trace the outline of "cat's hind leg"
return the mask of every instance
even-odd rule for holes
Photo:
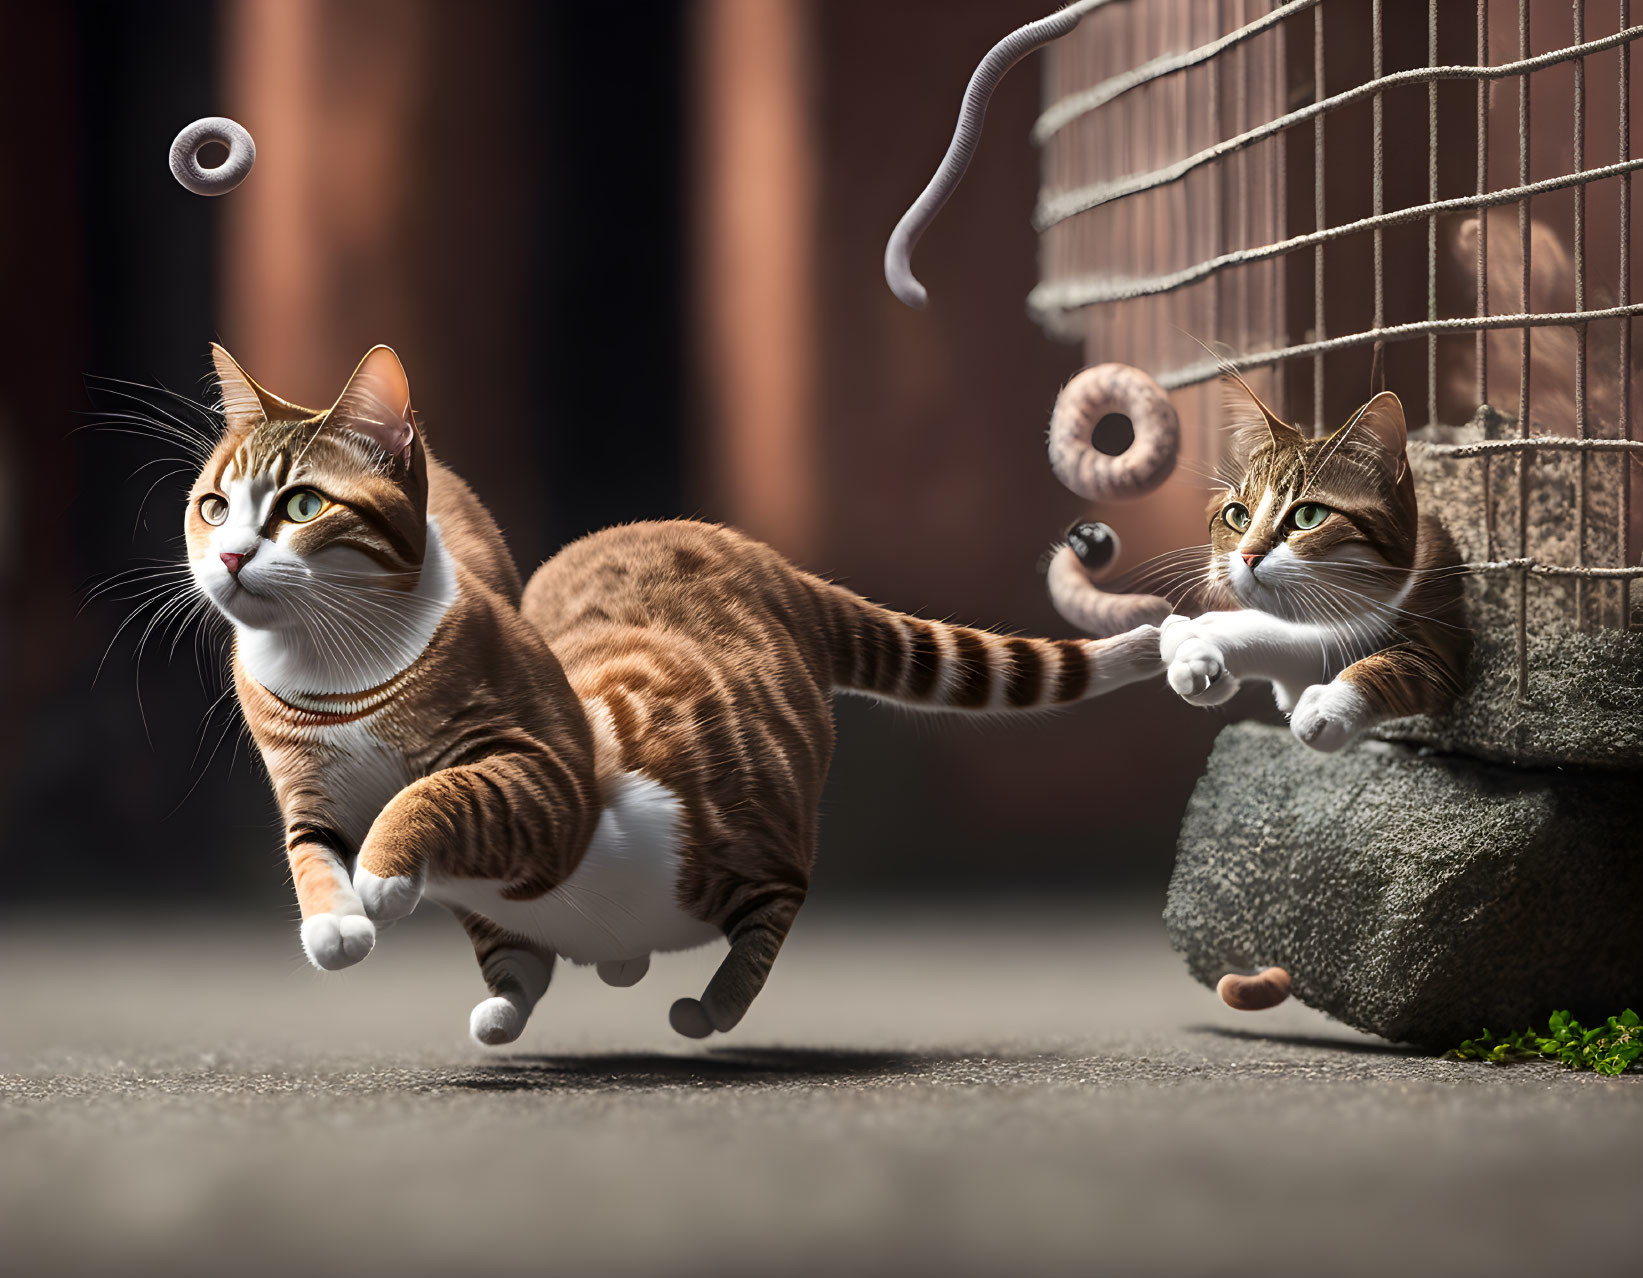
[[[555,959],[553,952],[531,944],[500,929],[479,915],[467,914],[461,920],[473,944],[482,974],[492,995],[472,1008],[469,1025],[471,1036],[483,1046],[498,1046],[518,1040],[533,1010],[549,986]]]
[[[715,1031],[726,1032],[735,1027],[761,989],[804,899],[805,890],[785,883],[757,896],[751,906],[743,906],[725,929],[731,947],[700,999],[681,998],[672,1005],[669,1016],[671,1027],[685,1037],[702,1038]]]

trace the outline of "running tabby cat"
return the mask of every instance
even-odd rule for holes
[[[280,802],[307,957],[326,970],[351,966],[371,952],[378,925],[408,915],[425,896],[454,911],[470,936],[491,995],[473,1010],[469,1028],[482,1044],[516,1040],[561,955],[622,987],[644,976],[651,954],[727,937],[731,948],[700,999],[680,998],[669,1013],[674,1029],[693,1038],[733,1028],[758,992],[808,889],[822,786],[833,746],[832,693],[849,690],[931,709],[1024,710],[1074,702],[1162,671],[1154,627],[1099,641],[1010,638],[893,613],[790,565],[769,548],[724,527],[685,521],[634,524],[591,535],[561,551],[523,588],[496,526],[472,492],[428,452],[399,359],[383,346],[372,349],[329,411],[303,409],[266,392],[216,347],[226,430],[191,492],[185,525],[194,582],[233,625],[235,690]]]
[[[1267,679],[1298,740],[1319,751],[1338,751],[1382,719],[1444,710],[1458,693],[1469,642],[1462,622],[1458,556],[1439,522],[1419,516],[1406,454],[1407,429],[1400,401],[1388,391],[1376,396],[1327,439],[1311,439],[1275,415],[1239,378],[1227,379],[1228,414],[1238,430],[1235,480],[1209,506],[1211,553],[1205,587],[1235,606],[1231,610],[1165,619],[1159,637],[1171,687],[1191,704],[1216,705],[1233,696],[1243,678]]]

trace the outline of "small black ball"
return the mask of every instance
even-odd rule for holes
[[[1066,535],[1067,542],[1085,568],[1092,571],[1103,569],[1112,563],[1117,549],[1117,537],[1109,526],[1100,522],[1082,522],[1071,526]]]

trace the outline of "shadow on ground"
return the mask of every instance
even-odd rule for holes
[[[1182,1027],[1185,1033],[1209,1035],[1225,1039],[1255,1043],[1267,1043],[1272,1045],[1412,1059],[1429,1059],[1431,1054],[1422,1052],[1414,1048],[1374,1041],[1302,1034],[1261,1032],[1257,1030],[1200,1024]]]
[[[481,1091],[546,1091],[585,1088],[603,1089],[617,1083],[624,1086],[664,1085],[684,1082],[722,1086],[783,1085],[844,1080],[855,1083],[922,1074],[964,1059],[958,1055],[802,1047],[725,1047],[708,1049],[706,1054],[689,1056],[660,1053],[636,1053],[605,1055],[521,1055],[475,1069],[452,1085]]]

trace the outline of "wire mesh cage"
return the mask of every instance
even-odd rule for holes
[[[1639,455],[1631,242],[1631,51],[1643,28],[1632,24],[1631,0],[1329,0],[1131,0],[1101,5],[1051,51],[1035,140],[1042,149],[1041,277],[1028,308],[1051,333],[1082,342],[1091,361],[1122,360],[1149,369],[1177,400],[1188,458],[1211,470],[1219,455],[1217,363],[1186,335],[1214,344],[1288,418],[1323,433],[1381,388],[1396,390],[1408,406],[1424,509],[1436,505],[1469,566],[1474,624],[1498,641],[1510,693],[1521,706],[1561,658],[1557,637],[1570,630],[1599,644],[1636,639],[1639,524],[1633,489]],[[1527,745],[1520,724],[1508,758]]]

